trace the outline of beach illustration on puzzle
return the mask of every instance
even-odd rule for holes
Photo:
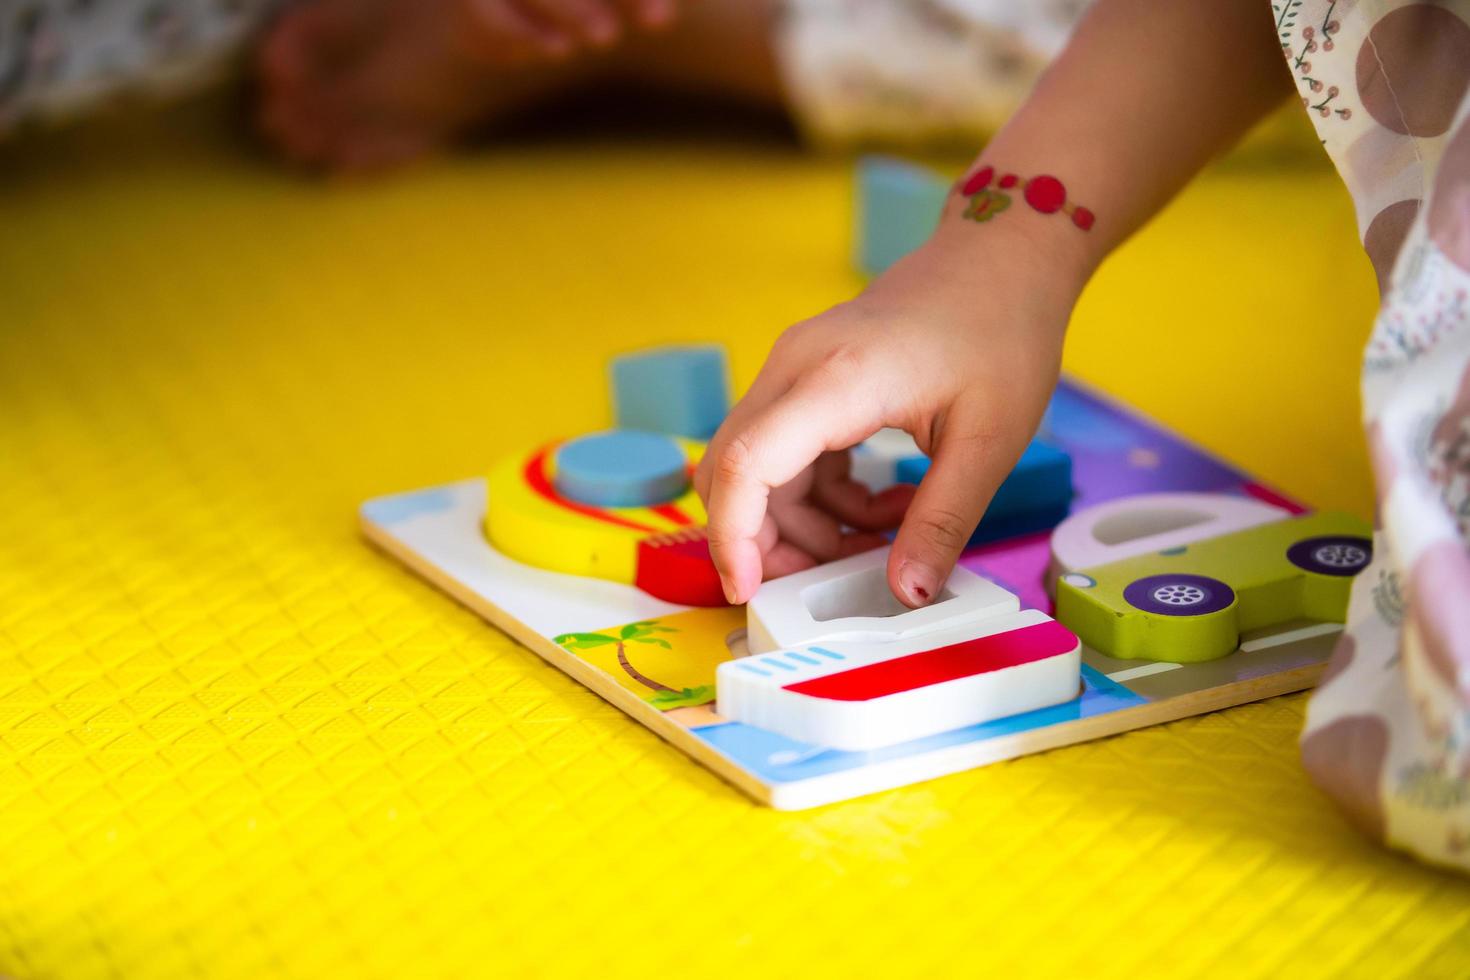
[[[723,638],[733,617],[730,610],[698,610],[653,620],[641,621],[598,631],[568,633],[554,637],[554,642],[616,678],[620,684],[660,711],[709,704],[715,700],[714,668],[729,655],[722,652]]]

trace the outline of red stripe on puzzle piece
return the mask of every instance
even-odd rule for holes
[[[1053,620],[998,634],[978,638],[787,685],[785,690],[827,700],[857,702],[869,700],[1046,659],[1068,653],[1077,648],[1079,641],[1065,626]]]

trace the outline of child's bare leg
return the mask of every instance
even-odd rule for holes
[[[531,35],[519,39],[476,20],[476,0],[313,0],[284,15],[259,50],[260,123],[268,138],[289,158],[306,165],[349,170],[382,169],[434,151],[468,129],[486,125],[547,98],[595,81],[628,78],[686,90],[720,92],[775,104],[780,95],[771,43],[774,0],[702,0],[679,12],[673,25],[659,32],[604,38],[569,51]]]

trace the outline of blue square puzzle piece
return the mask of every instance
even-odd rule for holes
[[[722,423],[729,409],[728,375],[724,350],[718,344],[659,347],[613,358],[611,369],[615,422],[617,428],[660,433],[702,440],[708,440]]]
[[[876,275],[925,242],[936,228],[950,185],[940,175],[925,167],[889,157],[867,155],[857,162],[856,263],[865,274]]]
[[[1037,440],[1032,440],[1013,470],[999,487],[967,547],[1052,528],[1067,516],[1072,496],[1072,461],[1068,453]],[[920,455],[899,460],[895,468],[896,482],[917,484],[931,465],[928,457]]]

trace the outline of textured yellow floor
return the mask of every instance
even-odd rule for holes
[[[162,119],[32,139],[0,151],[0,973],[54,977],[540,975],[1136,975],[1462,977],[1470,973],[1470,885],[1363,844],[1304,780],[1295,750],[1303,699],[1283,698],[805,813],[765,811],[361,542],[353,527],[360,499],[477,473],[502,450],[607,421],[601,370],[611,351],[674,338],[725,338],[742,386],[780,326],[849,293],[847,167],[768,145],[542,145],[460,158],[385,184],[322,189],[281,176],[213,128]],[[1350,210],[1330,171],[1212,174],[1110,264],[1084,303],[1068,355],[1069,368],[1310,501],[1368,512],[1371,497],[1355,427],[1355,363],[1374,299],[1371,277],[1353,242]]]

